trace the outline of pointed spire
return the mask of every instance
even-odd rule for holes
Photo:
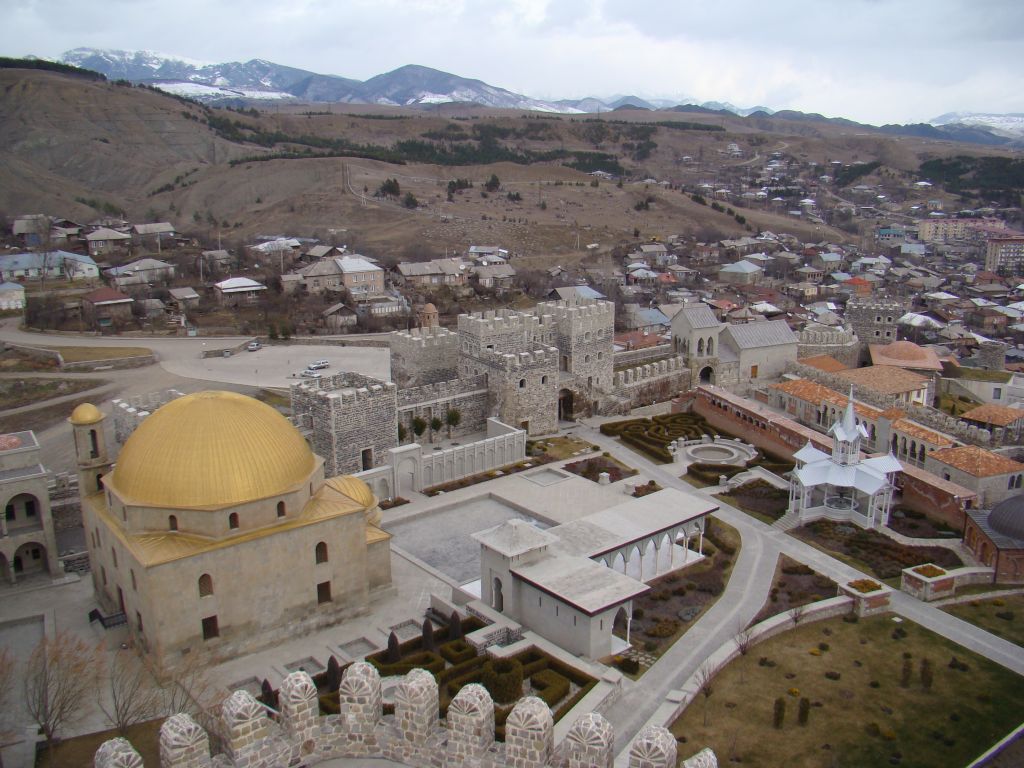
[[[853,435],[856,431],[857,425],[853,397],[853,386],[851,383],[848,401],[842,420],[842,426],[848,435]]]

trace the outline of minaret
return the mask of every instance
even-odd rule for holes
[[[79,495],[86,496],[99,492],[103,488],[102,477],[109,472],[113,463],[109,456],[104,423],[106,417],[95,405],[84,403],[75,408],[68,421],[72,425],[79,481]]]
[[[848,402],[841,419],[832,425],[829,432],[833,437],[833,450],[832,457],[834,462],[843,465],[855,464],[859,462],[860,445],[862,437],[867,437],[867,432],[863,425],[857,423],[853,399],[853,388],[851,384]]]

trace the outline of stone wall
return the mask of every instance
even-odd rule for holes
[[[462,446],[457,446],[440,451],[423,452],[421,459],[421,474],[422,482],[417,490],[506,466],[524,460],[526,456],[526,431],[516,429]]]
[[[857,335],[850,328],[831,328],[820,325],[806,327],[799,335],[797,358],[803,358],[824,355],[828,355],[838,360],[849,367],[856,367],[859,358],[860,346]]]
[[[573,388],[586,392],[595,389],[608,389],[611,385],[613,366],[614,303],[606,301],[582,300],[574,303],[562,301],[539,303],[534,311],[542,316],[550,316],[555,325],[554,346],[558,349],[560,358],[559,370],[568,373],[573,379]]]
[[[655,402],[663,402],[691,388],[692,373],[679,356],[668,358],[619,371],[614,374],[613,394],[615,407],[608,403],[602,403],[602,413],[627,413],[630,409]]]
[[[112,401],[112,412],[114,427],[114,438],[118,444],[122,445],[141,423],[149,415],[172,400],[183,396],[185,394],[177,390],[172,389],[124,399],[119,398]]]
[[[885,396],[863,387],[854,385],[854,395],[857,400],[884,410],[897,407],[906,412],[909,419],[921,425],[948,435],[960,441],[988,448],[996,448],[1005,444],[1007,437],[1005,430],[998,428],[991,431],[939,411],[933,408],[912,404],[899,403],[894,396]],[[787,372],[817,382],[838,392],[845,393],[849,391],[850,382],[843,378],[797,362],[786,365]]]
[[[456,378],[458,374],[459,334],[438,326],[427,328],[420,328],[392,333],[389,338],[392,378],[399,387],[407,387],[444,381]]]
[[[487,371],[489,388],[499,420],[516,427],[526,424],[530,436],[554,433],[558,426],[558,350],[551,346],[531,352],[521,352],[517,354],[483,351],[476,360]],[[463,375],[470,375],[467,370]]]
[[[438,719],[438,687],[433,677],[422,670],[413,670],[397,684],[393,715],[383,715],[380,677],[375,667],[358,661],[346,669],[339,688],[339,715],[319,716],[317,691],[309,674],[299,671],[286,676],[279,691],[280,713],[269,713],[250,693],[236,690],[222,706],[219,728],[225,752],[211,758],[209,734],[187,714],[177,714],[167,719],[160,728],[159,747],[161,768],[284,768],[295,765],[311,766],[335,758],[380,758],[408,765],[493,768],[611,768],[614,756],[614,734],[610,723],[599,713],[587,713],[577,718],[560,744],[555,745],[553,716],[546,704],[536,697],[521,698],[506,720],[504,743],[494,742],[494,704],[486,690],[474,684],[463,687],[449,706],[447,722]],[[629,765],[635,768],[673,768],[676,764],[675,739],[666,728],[646,727],[629,748]],[[95,768],[142,768],[142,759],[126,739],[116,738],[102,744],[94,757]],[[713,752],[702,750],[698,761],[682,763],[685,767],[718,768]]]
[[[437,417],[444,421],[449,410],[457,409],[461,416],[460,425],[451,431],[453,437],[479,432],[486,428],[486,421],[490,414],[490,401],[486,375],[461,378],[397,390],[398,421],[405,426],[408,435],[413,436],[412,421],[415,416],[420,416],[429,423],[431,417]],[[446,425],[441,432],[446,435],[449,429]]]
[[[613,358],[615,368],[622,368],[635,366],[658,361],[674,356],[675,354],[671,344],[661,344],[641,349],[620,351],[615,352]]]
[[[325,473],[327,477],[358,472],[385,462],[388,450],[397,446],[397,389],[395,385],[349,372],[291,385],[291,400],[293,419],[301,429],[309,429],[313,451],[325,459]],[[370,467],[364,466],[364,452],[370,450]]]

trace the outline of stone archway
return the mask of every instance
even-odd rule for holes
[[[710,366],[704,366],[700,371],[698,377],[700,384],[709,384],[713,385],[715,382],[715,376],[714,369]]]
[[[559,420],[564,420],[569,421],[574,420],[574,397],[573,392],[569,389],[563,389],[559,392],[558,401],[558,416]]]
[[[48,572],[47,554],[45,546],[38,542],[28,542],[18,547],[12,559],[13,569],[16,575],[28,575],[41,572]]]
[[[629,618],[625,606],[620,606],[614,617],[612,631],[614,635],[624,640],[628,639],[629,633]]]

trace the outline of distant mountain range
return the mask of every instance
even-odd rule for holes
[[[535,99],[484,83],[426,67],[411,65],[362,81],[334,75],[326,75],[255,59],[249,61],[212,64],[192,61],[179,57],[151,52],[77,48],[63,53],[62,62],[102,73],[110,79],[124,79],[209,103],[254,99],[377,104],[414,107],[456,102],[508,109],[522,109],[564,113],[584,113],[605,112],[632,107],[639,109],[656,110],[680,105],[678,101],[646,99],[630,95],[550,101]],[[709,111],[724,111],[743,116],[760,111],[771,114],[767,107],[741,109],[727,103],[707,102],[690,106]]]
[[[548,101],[535,99],[484,83],[423,66],[407,65],[364,81],[333,75],[326,75],[258,59],[248,61],[211,64],[153,52],[77,48],[63,53],[62,62],[102,73],[111,80],[124,79],[208,103],[217,104],[258,100],[391,105],[410,107],[426,107],[448,103],[468,103],[497,108],[530,110],[569,114],[609,112],[632,109],[727,115],[795,121],[820,121],[852,127],[863,127],[854,121],[789,110],[776,112],[764,106],[740,108],[727,102],[651,99],[630,95]],[[994,114],[963,112],[943,114],[924,124],[880,126],[885,133],[994,145],[1024,142],[1024,114]]]

